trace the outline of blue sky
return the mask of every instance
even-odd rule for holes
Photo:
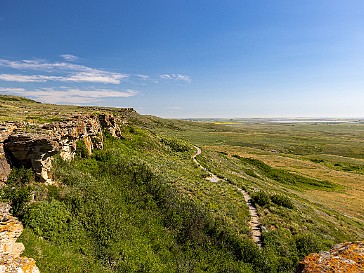
[[[38,0],[1,0],[0,5],[0,93],[19,95],[50,103],[134,107],[139,113],[178,118],[202,117],[364,117],[364,4],[363,0],[353,1],[288,0],[282,1],[222,1],[206,0],[164,1],[158,0],[148,1],[132,0],[128,1],[64,0],[60,1]]]

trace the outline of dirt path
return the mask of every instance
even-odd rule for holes
[[[251,200],[251,198],[249,194],[244,190],[236,186],[239,192],[243,194],[245,201],[249,209],[250,216],[250,220],[249,224],[252,231],[251,236],[254,242],[260,247],[262,247],[262,236],[260,224],[259,220],[259,216],[256,209]],[[209,171],[198,162],[196,157],[201,154],[201,150],[198,146],[194,146],[197,151],[197,152],[192,158],[195,164],[209,174],[206,178],[206,179],[212,182],[219,182],[221,179],[216,175]]]
[[[196,165],[198,166],[206,172],[208,173],[208,176],[204,179],[210,180],[208,181],[213,182],[215,183],[220,181],[220,178],[208,170],[204,167],[197,161],[196,157],[201,154],[201,149],[199,147],[195,146],[194,147],[196,148],[197,152],[192,158]]]

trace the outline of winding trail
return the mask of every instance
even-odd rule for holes
[[[236,186],[237,190],[243,194],[246,203],[248,207],[250,216],[250,220],[249,224],[252,231],[251,236],[254,242],[255,243],[260,247],[262,247],[262,237],[261,226],[259,220],[259,216],[255,207],[252,202],[250,195],[244,190]],[[197,151],[196,155],[191,156],[195,164],[209,174],[206,178],[208,180],[215,183],[219,182],[221,179],[215,174],[208,170],[197,161],[197,156],[201,154],[201,152],[202,152],[200,148],[196,146],[194,146]]]
[[[196,165],[202,169],[206,172],[208,173],[208,176],[204,179],[210,180],[208,181],[213,182],[215,183],[220,181],[220,178],[208,170],[204,167],[198,162],[196,157],[201,154],[201,149],[199,147],[195,146],[194,146],[196,148],[197,152],[192,158]]]

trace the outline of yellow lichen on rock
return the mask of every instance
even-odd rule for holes
[[[24,244],[15,242],[21,234],[23,227],[20,221],[16,218],[9,214],[10,205],[4,203],[0,203],[0,273],[17,273],[21,272],[26,273],[39,273],[39,270],[35,264],[34,259],[25,257],[19,257],[24,250]]]
[[[329,272],[356,273],[364,273],[364,242],[348,242],[341,244],[336,245],[329,251],[321,252],[308,255],[300,264],[301,270],[298,272],[307,273],[312,273],[316,272],[323,273]]]

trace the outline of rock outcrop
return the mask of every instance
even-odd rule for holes
[[[348,242],[346,243],[336,245],[329,251],[311,254],[305,257],[305,259],[301,262],[297,272],[304,273],[327,273],[331,272],[344,273],[364,273],[364,242]]]
[[[4,150],[4,142],[9,136],[17,127],[17,125],[12,123],[7,123],[9,124],[0,124],[0,187],[3,182],[5,182],[11,170],[11,167],[9,163],[9,159],[8,159]]]
[[[19,257],[24,250],[24,244],[15,242],[20,235],[23,229],[22,223],[14,217],[9,214],[10,205],[4,203],[0,203],[0,273],[39,273],[39,270],[35,264],[34,259],[25,257]]]
[[[68,114],[61,116],[58,120],[63,120],[44,124],[31,123],[28,121],[20,119],[15,122],[5,122],[0,125],[0,187],[6,182],[12,167],[21,167],[32,168],[35,173],[38,180],[42,182],[52,183],[52,176],[51,172],[52,160],[55,154],[59,153],[62,159],[67,160],[73,160],[75,156],[78,141],[83,140],[89,154],[95,149],[102,149],[104,144],[103,134],[106,130],[110,135],[117,138],[122,138],[122,132],[118,124],[127,124],[128,116],[135,114],[133,109],[89,108],[76,109],[89,112],[82,112],[72,116]],[[16,218],[9,214],[10,205],[4,203],[0,203],[0,273],[40,273],[33,259],[20,256],[24,249],[24,244],[15,242],[23,230],[21,222]],[[39,113],[36,113],[35,117],[39,117]],[[92,111],[98,114],[89,114]]]
[[[51,168],[51,157],[56,154],[59,150],[59,146],[57,142],[52,140],[49,136],[45,135],[33,134],[14,134],[9,136],[4,142],[4,150],[12,165],[18,167],[23,166],[26,168],[32,168],[39,179],[43,182],[49,182],[50,180],[48,174]]]
[[[76,154],[77,141],[83,140],[90,155],[94,149],[103,149],[103,132],[108,131],[113,137],[122,138],[122,133],[118,123],[125,123],[125,121],[118,120],[119,118],[110,113],[103,113],[98,115],[86,115],[74,116],[64,121],[39,125],[35,124],[4,124],[0,125],[0,183],[5,183],[12,166],[18,167],[22,166],[33,169],[38,180],[42,182],[52,183],[51,174],[52,157],[59,152],[62,159],[67,160],[72,160]]]

